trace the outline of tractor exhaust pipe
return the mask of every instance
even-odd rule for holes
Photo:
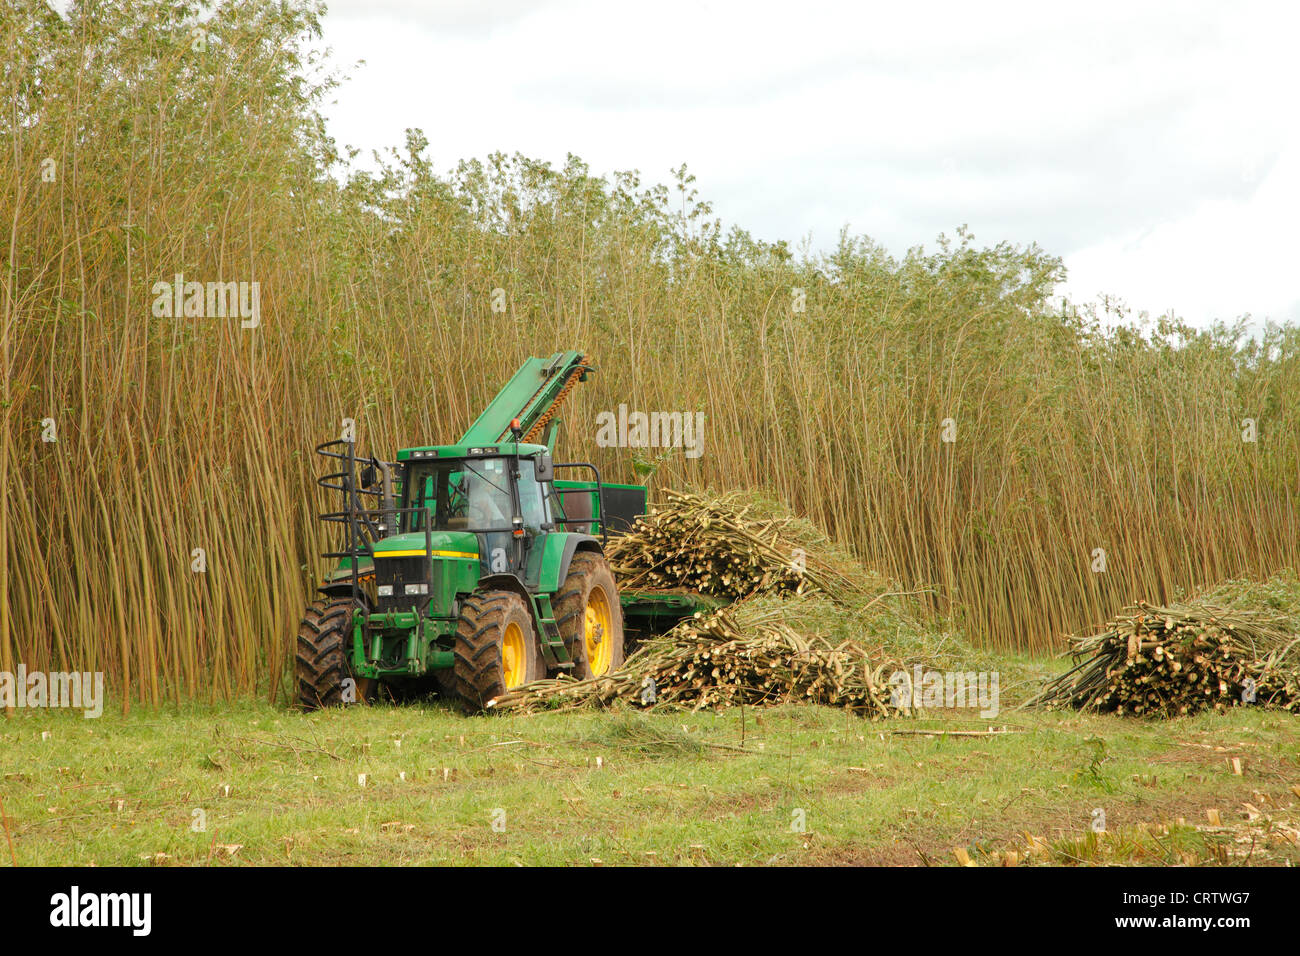
[[[383,515],[386,532],[390,535],[396,531],[396,506],[391,465],[376,458],[371,460],[379,470],[381,491],[380,504]]]

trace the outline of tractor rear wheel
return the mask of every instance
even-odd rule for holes
[[[352,636],[352,618],[355,605],[351,599],[314,601],[307,609],[298,632],[295,670],[297,679],[299,703],[302,709],[308,711],[323,707],[340,706],[345,702],[345,681],[352,677],[347,654]],[[364,688],[354,684],[356,695],[353,700],[362,699]]]
[[[620,668],[624,661],[624,638],[623,621],[616,583],[605,557],[598,553],[581,550],[573,556],[566,579],[557,595],[555,606],[555,618],[564,640],[575,660],[574,676],[580,679],[605,676]]]
[[[458,624],[454,649],[454,678],[457,697],[470,709],[480,709],[504,693],[545,676],[545,670],[531,612],[525,600],[517,593],[507,590],[489,590],[471,595],[463,604]]]

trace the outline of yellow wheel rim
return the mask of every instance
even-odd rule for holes
[[[585,617],[585,640],[588,664],[594,676],[602,676],[609,671],[612,659],[612,618],[609,603],[604,591],[596,586],[589,594]]]
[[[523,632],[517,623],[511,622],[506,628],[502,641],[502,669],[506,689],[512,689],[523,684],[526,672],[526,647]]]

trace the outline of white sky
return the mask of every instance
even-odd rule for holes
[[[831,248],[844,224],[899,253],[967,223],[980,243],[1034,242],[1065,258],[1071,277],[1065,292],[1081,302],[1105,291],[1155,315],[1172,310],[1197,324],[1242,315],[1300,322],[1300,97],[1300,8],[1295,4],[1091,2],[1063,11],[1045,3],[676,2],[632,3],[550,0],[333,0],[325,19],[325,40],[351,77],[327,111],[336,140],[368,150],[400,145],[406,126],[425,130],[436,169],[446,173],[458,160],[499,150],[562,163],[567,153],[578,154],[599,174],[638,168],[645,183],[670,181],[670,169],[685,161],[717,216],[761,238]]]

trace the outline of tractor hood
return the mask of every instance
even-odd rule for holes
[[[433,558],[446,558],[477,559],[479,555],[478,542],[475,534],[456,531],[433,531],[429,537]],[[388,537],[374,543],[373,548],[375,558],[420,557],[426,555],[426,538],[424,532],[411,532]]]

